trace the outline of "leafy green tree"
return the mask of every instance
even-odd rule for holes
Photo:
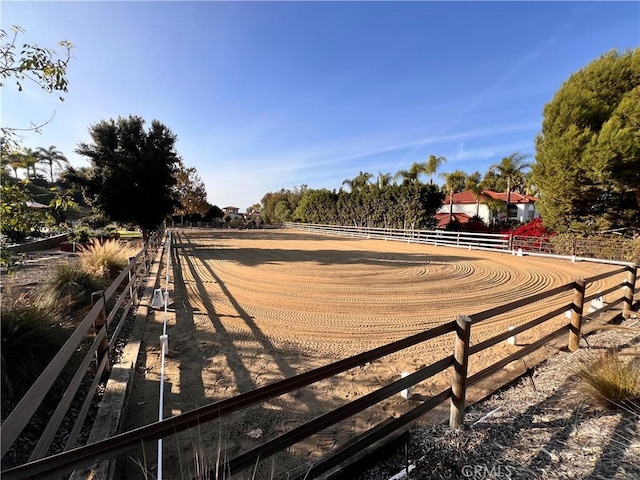
[[[4,87],[7,81],[14,81],[18,91],[22,91],[26,82],[34,83],[46,92],[62,94],[68,92],[67,67],[72,57],[71,52],[74,46],[66,40],[59,42],[60,53],[53,49],[40,47],[34,44],[18,42],[18,36],[24,34],[25,30],[17,26],[12,26],[9,34],[4,29],[0,30],[0,87]],[[4,126],[0,128],[2,135],[0,139],[0,149],[8,151],[16,150],[19,143],[16,138],[16,132],[22,130],[33,130],[37,131],[52,120],[51,119],[38,125],[24,128]],[[59,100],[64,100],[61,95]]]
[[[19,182],[12,185],[4,184],[0,186],[0,232],[8,238],[10,242],[15,243],[23,241],[27,236],[37,230],[43,220],[42,212],[27,205],[32,200],[27,190],[25,182]]]
[[[397,186],[396,192],[397,207],[398,215],[395,219],[396,223],[393,227],[407,229],[429,229],[435,227],[435,213],[441,206],[445,195],[433,184],[405,184]]]
[[[260,204],[258,203],[256,203],[252,205],[248,207],[247,207],[246,211],[247,213],[260,212]]]
[[[277,203],[275,209],[274,213],[275,215],[275,219],[280,222],[288,222],[291,220],[292,214],[291,206],[287,200],[283,199]]]
[[[81,143],[76,150],[77,153],[88,158],[92,165],[86,176],[78,175],[73,179],[83,187],[86,198],[90,205],[113,221],[121,223],[135,223],[142,229],[143,237],[147,238],[150,231],[159,227],[167,216],[174,210],[179,201],[175,188],[177,181],[175,176],[182,161],[174,148],[177,138],[168,127],[156,120],[152,121],[149,130],[145,131],[143,118],[136,116],[130,116],[126,118],[120,117],[116,120],[101,121],[90,127],[91,143]]]
[[[224,212],[216,205],[212,205],[214,206],[210,206],[206,214],[204,215],[203,220],[207,222],[211,222],[211,221],[219,219],[223,219],[224,215]]]
[[[66,213],[69,208],[77,207],[77,203],[73,199],[74,192],[69,189],[64,190],[53,187],[50,190],[56,194],[49,203],[49,209],[48,213],[50,222],[55,225],[62,224],[66,222],[67,217]]]
[[[533,167],[533,181],[540,192],[539,208],[546,226],[560,232],[571,229],[587,232],[612,228],[637,227],[640,221],[640,209],[637,173],[640,169],[640,158],[637,153],[638,137],[639,132],[637,90],[640,85],[640,48],[622,53],[612,51],[602,56],[571,76],[558,90],[551,101],[544,106],[542,132],[536,137],[536,162]]]
[[[282,189],[278,192],[269,192],[263,196],[262,201],[261,216],[266,223],[289,221],[293,218],[293,215],[307,188],[306,184],[299,187],[295,186],[292,190]],[[282,201],[286,202],[279,207],[279,211],[276,215],[276,207]],[[283,216],[287,210],[291,212],[285,217],[289,220],[283,220]]]
[[[598,181],[603,183],[608,181],[615,185],[616,190],[634,195],[638,206],[640,209],[640,85],[623,96],[619,104],[610,117],[604,124],[596,140],[591,146],[593,177]]]
[[[357,189],[350,192],[340,191],[338,197],[337,206],[341,219],[340,223],[360,227],[372,226],[370,223],[370,219],[373,208],[366,190],[361,190]]]
[[[47,148],[41,147],[37,148],[37,158],[40,163],[46,164],[49,168],[50,180],[52,184],[54,181],[54,176],[53,171],[54,165],[60,166],[68,166],[69,162],[67,158],[53,145]]]
[[[325,189],[316,190],[314,189],[308,189],[299,203],[294,214],[294,220],[298,220],[305,223],[328,224],[336,224],[338,219],[337,212],[337,208],[338,194]]]
[[[176,208],[175,213],[181,216],[197,214],[204,216],[208,211],[210,206],[207,201],[207,194],[205,185],[199,176],[195,167],[186,167],[180,163],[175,174],[176,182],[176,190],[178,197],[179,204]]]
[[[288,201],[286,190],[284,188],[277,192],[269,192],[264,195],[261,201],[262,205],[261,213],[266,223],[272,223],[276,221],[275,210],[276,206],[278,202],[284,199]]]

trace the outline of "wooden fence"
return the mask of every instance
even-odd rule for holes
[[[65,440],[64,451],[69,450],[76,446],[76,442],[88,413],[97,388],[101,380],[107,377],[110,369],[109,354],[119,336],[122,329],[131,310],[137,306],[139,301],[138,292],[147,275],[150,264],[150,255],[157,246],[161,233],[152,237],[136,256],[132,258],[124,269],[105,291],[95,292],[92,296],[93,306],[56,355],[20,401],[10,413],[0,428],[1,450],[2,458],[9,451],[49,394],[52,387],[61,376],[78,352],[82,352],[83,356],[71,379],[65,384],[66,388],[54,412],[50,415],[48,423],[31,454],[29,462],[33,462],[46,456],[50,451],[52,443],[75,398],[84,395],[84,400],[73,420],[74,427]],[[88,390],[82,388],[83,382],[86,386],[87,379],[91,380]]]
[[[581,333],[584,306],[600,296],[607,295],[608,301],[603,307],[591,312],[592,317],[622,304],[622,315],[629,316],[633,305],[637,273],[636,264],[626,264],[610,272],[566,284],[504,305],[467,316],[460,315],[456,319],[411,336],[284,380],[165,419],[112,437],[98,442],[24,464],[1,472],[4,479],[39,478],[59,477],[63,473],[139,448],[142,443],[170,437],[190,428],[212,421],[320,381],[410,347],[455,332],[453,349],[454,353],[370,393],[339,407],[237,456],[227,459],[219,472],[211,472],[211,478],[226,478],[230,475],[238,473],[308,437],[396,394],[451,368],[453,373],[451,385],[399,417],[390,419],[355,437],[349,443],[338,448],[301,472],[289,472],[288,478],[316,478],[348,460],[352,456],[411,423],[446,400],[450,400],[450,425],[454,428],[460,426],[464,419],[467,388],[494,374],[513,361],[523,358],[561,335],[565,335],[570,349],[577,349]],[[467,371],[469,357],[508,339],[558,317],[565,318],[561,326],[488,367],[471,375]],[[557,296],[565,299],[561,305],[520,326],[471,345],[473,326],[507,313],[517,314],[519,308]],[[621,281],[604,291],[585,295],[589,285],[601,279],[622,277]],[[100,307],[96,306],[92,315],[97,316]],[[564,314],[571,311],[569,320]]]

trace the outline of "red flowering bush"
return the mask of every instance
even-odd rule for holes
[[[511,231],[510,233],[515,236],[542,237],[547,238],[556,234],[544,226],[541,218],[536,218],[528,223],[521,226]]]
[[[513,242],[512,247],[514,250],[518,248],[524,250],[546,252],[548,253],[553,251],[553,246],[548,239],[557,234],[543,225],[542,219],[536,218],[530,222],[508,232],[512,237]]]

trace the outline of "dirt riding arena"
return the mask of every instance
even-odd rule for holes
[[[166,319],[169,349],[165,370],[165,418],[265,385],[387,343],[451,320],[458,314],[471,314],[586,277],[618,268],[614,266],[403,243],[392,241],[357,239],[292,231],[217,231],[195,230],[174,231],[170,292],[170,312],[157,311],[149,317],[143,350],[126,418],[126,429],[157,421],[160,368],[159,337]],[[398,379],[402,372],[412,372],[452,353],[453,337],[444,336],[273,400],[218,422],[209,423],[164,441],[164,478],[190,478],[195,469],[194,450],[207,464],[215,464],[217,455],[229,458],[293,428],[318,415]],[[417,385],[412,399],[392,398],[263,462],[240,478],[278,478],[348,440],[355,433],[403,412],[445,388],[448,377],[440,376]],[[548,299],[514,313],[473,325],[471,344],[505,331],[511,325],[519,325],[568,300]],[[141,467],[156,476],[155,446],[150,446],[145,455],[138,451],[121,467],[123,478],[143,478]],[[520,347],[505,343],[471,357],[470,374]],[[526,344],[567,320],[562,317],[518,338],[520,344]],[[620,279],[616,278],[595,283],[587,293],[603,290]]]

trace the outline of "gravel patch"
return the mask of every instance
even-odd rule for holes
[[[581,384],[574,372],[582,366],[588,365],[607,349],[623,347],[625,353],[638,354],[640,341],[640,320],[632,319],[623,322],[619,328],[611,328],[591,334],[576,353],[560,352],[536,368],[530,377],[523,377],[515,384],[468,408],[463,429],[452,430],[443,425],[416,427],[409,432],[407,443],[391,456],[363,473],[357,480],[387,479],[409,469],[408,479],[552,479],[640,479],[640,407],[622,407],[616,410],[601,410],[581,389]]]

